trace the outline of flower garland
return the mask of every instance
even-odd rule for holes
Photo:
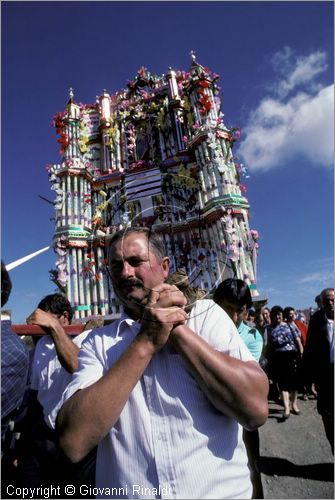
[[[205,116],[209,114],[210,110],[212,110],[213,106],[210,95],[204,90],[210,86],[208,81],[204,80],[200,80],[197,82],[198,86],[198,87],[196,91],[197,93],[200,97],[198,102],[200,103],[199,110],[201,114]]]
[[[255,230],[251,229],[249,232],[250,236],[250,244],[251,250],[255,250],[258,254],[259,245],[258,241],[260,237],[260,236],[257,230]]]

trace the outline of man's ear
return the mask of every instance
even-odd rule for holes
[[[69,324],[70,323],[69,319],[69,315],[68,311],[64,311],[62,314],[62,317],[63,315],[65,321]]]
[[[170,260],[169,257],[164,257],[162,261],[162,266],[164,279],[166,279],[169,273],[170,264]]]

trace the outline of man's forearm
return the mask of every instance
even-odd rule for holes
[[[264,424],[268,414],[268,405],[267,401],[268,383],[266,375],[256,362],[252,361],[245,362],[215,350],[203,339],[186,326],[179,326],[170,334],[170,339],[177,351],[185,360],[191,373],[196,379],[203,391],[214,406],[224,414],[235,419],[247,429],[252,430]]]
[[[94,384],[74,394],[62,407],[57,417],[57,427],[60,438],[60,446],[64,452],[73,462],[77,462],[86,456],[89,451],[101,441],[110,430],[118,419],[128,399],[131,392],[147,367],[155,352],[155,348],[150,341],[138,335],[132,343],[108,372]]]
[[[60,324],[57,324],[50,329],[50,333],[53,339],[55,346],[58,358],[61,364],[69,373],[73,373],[77,369],[78,365],[78,358],[79,348],[68,336]]]
[[[38,325],[51,335],[56,348],[57,356],[61,364],[69,373],[73,373],[77,369],[78,363],[77,359],[79,350],[77,346],[69,337],[64,330],[62,325],[59,319],[49,312],[37,308],[27,319],[27,323],[30,324]]]

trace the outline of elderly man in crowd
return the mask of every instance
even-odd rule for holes
[[[334,453],[334,288],[326,288],[320,294],[322,307],[311,317],[308,328],[307,339],[303,357],[303,365],[305,378],[311,383],[315,383],[315,387],[317,392],[317,409],[322,418],[326,435],[331,447],[332,453]]]

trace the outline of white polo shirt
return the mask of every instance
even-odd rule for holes
[[[252,490],[245,447],[242,437],[242,428],[237,421],[222,414],[212,405],[188,370],[182,358],[167,344],[163,349],[154,356],[141,378],[134,388],[117,422],[98,446],[96,473],[97,498],[182,498],[244,499],[251,498]],[[64,399],[97,381],[117,360],[138,333],[140,325],[123,314],[120,320],[98,330],[87,339],[79,354],[79,367],[65,393]],[[187,325],[217,350],[239,359],[249,361],[253,359],[228,315],[211,300],[200,300],[193,308]]]

